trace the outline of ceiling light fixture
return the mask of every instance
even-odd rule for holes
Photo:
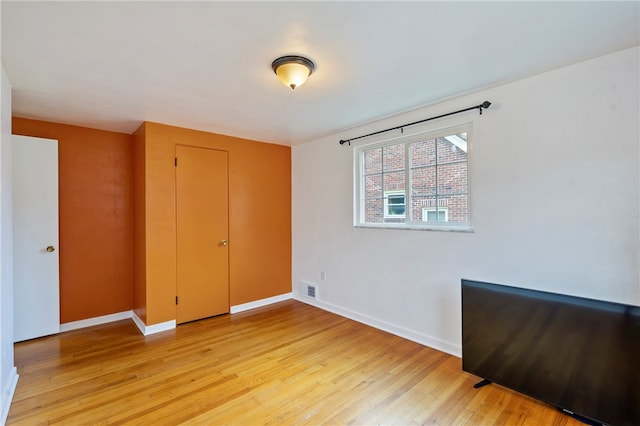
[[[283,84],[293,89],[302,85],[313,72],[315,69],[315,64],[310,59],[300,56],[283,56],[276,59],[272,62],[272,68],[275,73]]]

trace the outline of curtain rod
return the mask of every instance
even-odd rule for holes
[[[344,145],[346,142],[350,145],[352,141],[363,138],[383,133],[390,131],[399,129],[432,120],[441,118],[475,109],[479,109],[480,115],[482,115],[483,108],[486,109],[492,104],[488,101],[484,101],[483,103],[478,105],[456,111],[441,115],[428,118],[410,123],[386,129],[360,136],[347,139],[343,139],[339,141],[340,145]]]

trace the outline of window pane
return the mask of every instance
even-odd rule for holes
[[[364,151],[364,174],[376,173],[380,173],[382,170],[382,148],[373,149]]]
[[[393,204],[389,204],[388,207],[388,215],[393,216],[404,216],[405,214],[405,205],[403,204],[397,205]]]
[[[423,221],[422,212],[424,207],[430,205],[434,202],[435,198],[433,197],[416,196],[412,196],[410,200],[411,210],[411,216],[413,220],[417,222]]]
[[[364,177],[365,198],[369,199],[370,198],[383,198],[382,183],[382,174],[376,174],[374,175],[369,175]]]
[[[462,163],[454,163],[442,165],[439,165],[437,171],[437,181],[438,179],[437,192],[439,195],[460,194],[466,194],[467,190],[467,162]]]
[[[398,171],[396,172],[384,173],[384,189],[385,193],[391,191],[405,191],[405,171]]]
[[[439,165],[453,162],[467,161],[467,148],[466,133],[461,133],[461,134],[446,136],[438,139],[437,151],[438,149],[437,162]]]
[[[405,217],[405,194],[389,194],[386,198],[386,205],[385,216],[389,217],[398,216]]]
[[[405,204],[404,195],[392,195],[388,197],[388,203],[390,204],[399,205],[403,205]]]
[[[442,222],[446,221],[446,212],[443,210],[433,210],[425,212],[427,213],[427,215],[426,220],[430,222]]]
[[[468,204],[468,197],[465,193],[465,195],[460,195],[441,197],[439,201],[442,205],[446,205],[447,207],[448,222],[453,223],[469,223]]]
[[[436,170],[435,166],[430,166],[428,167],[423,167],[411,170],[411,192],[412,196],[436,195]]]
[[[383,223],[383,201],[380,197],[380,199],[375,199],[365,200],[364,205],[365,212],[364,213],[365,219],[364,217],[365,222],[370,223]]]
[[[413,221],[418,222],[426,222],[428,219],[427,211],[435,210],[438,202],[435,196],[419,196],[415,197],[412,197],[411,202],[412,215]]]
[[[383,171],[385,172],[405,169],[405,149],[404,144],[398,144],[394,145],[383,147]]]
[[[426,140],[417,142],[410,144],[410,156],[411,160],[410,163],[412,168],[416,167],[425,166],[435,165],[435,139]]]

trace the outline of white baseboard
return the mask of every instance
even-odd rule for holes
[[[385,322],[333,304],[295,295],[294,299],[364,324],[432,348],[455,356],[461,358],[461,346],[451,344],[432,337]]]
[[[132,318],[141,333],[146,336],[160,332],[175,329],[176,327],[176,320],[167,321],[162,323],[154,324],[148,326],[137,316],[135,312],[132,312]]]
[[[64,332],[125,319],[132,319],[135,324],[142,334],[146,336],[152,334],[176,328],[176,321],[174,320],[148,326],[136,315],[134,311],[126,311],[67,323],[60,324],[60,332]],[[287,293],[239,305],[231,306],[230,313],[233,314],[265,306],[279,302],[292,299],[293,293]]]
[[[233,314],[265,306],[282,301],[289,300],[293,298],[293,294],[291,292],[271,297],[239,305],[231,306],[230,313]]]
[[[70,331],[78,329],[107,323],[132,318],[133,311],[123,311],[125,312],[116,313],[82,320],[61,324],[60,325],[60,332]]]
[[[176,328],[176,321],[174,320],[148,326],[132,311],[123,311],[125,312],[116,313],[72,322],[66,323],[60,325],[60,332],[64,332],[97,325],[104,324],[125,319],[132,319],[135,324],[142,334],[146,336],[155,333]]]
[[[164,322],[159,324],[146,325],[133,311],[125,311],[113,314],[105,315],[99,317],[89,318],[83,320],[64,323],[65,324],[60,324],[60,332],[75,330],[96,325],[104,324],[125,319],[132,319],[136,326],[144,336],[176,328],[176,320]]]
[[[2,390],[2,395],[0,417],[0,425],[5,425],[8,415],[11,403],[14,395],[18,380],[19,376],[17,373],[17,368],[13,367],[10,371],[9,376],[6,381],[4,388]]]

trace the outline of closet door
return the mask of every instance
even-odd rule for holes
[[[176,320],[178,324],[229,312],[229,286],[228,187],[228,153],[224,151],[178,145],[176,149],[176,206],[177,228],[177,259]]]
[[[59,332],[60,320],[58,236],[58,142],[54,140],[12,135],[13,244],[14,274],[14,342],[26,340]]]

